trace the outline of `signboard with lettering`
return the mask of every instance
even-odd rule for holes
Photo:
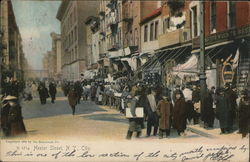
[[[250,36],[250,24],[239,28],[234,28],[223,32],[215,33],[210,35],[205,38],[205,45],[207,46],[212,45],[218,43],[219,43],[230,40],[243,38],[249,36]],[[199,48],[200,46],[200,37],[197,37],[193,39],[192,42],[193,49],[195,48]]]
[[[225,63],[222,69],[222,77],[224,84],[228,83],[232,83],[234,77],[234,73],[232,65],[230,63],[226,63],[226,65]]]

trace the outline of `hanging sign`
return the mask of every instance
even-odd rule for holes
[[[234,72],[233,67],[231,63],[229,61],[231,57],[231,56],[223,63],[222,72],[222,77],[224,84],[228,83],[232,83],[234,76]]]

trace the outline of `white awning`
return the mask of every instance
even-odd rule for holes
[[[197,75],[199,71],[198,70],[198,60],[197,56],[193,55],[188,59],[188,61],[183,64],[178,64],[177,66],[173,67],[173,75],[177,75],[182,79],[183,79],[185,75],[199,76]]]

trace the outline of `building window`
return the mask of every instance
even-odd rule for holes
[[[165,19],[163,23],[163,32],[166,33],[169,28],[170,30],[170,18],[169,17]]]
[[[191,8],[192,14],[192,29],[193,37],[196,37],[198,34],[198,30],[197,15],[197,6],[195,6]]]
[[[78,57],[77,46],[75,46],[75,58],[77,61]]]
[[[70,17],[70,25],[72,25],[74,20],[73,19],[73,14],[71,12]]]
[[[77,26],[75,26],[75,41],[77,41]]]
[[[130,32],[130,41],[129,45],[132,46],[133,44],[133,34],[131,29]]]
[[[136,27],[135,29],[135,33],[134,31],[135,35],[135,46],[138,46],[139,42],[138,35],[138,31]]]
[[[157,20],[155,23],[155,40],[157,40],[158,36],[158,26],[159,22]]]
[[[77,19],[77,10],[75,6],[74,11],[74,15],[75,19],[74,17],[76,23]]]
[[[236,25],[236,2],[234,1],[229,1],[228,4],[228,27],[231,28],[235,27]]]
[[[146,24],[144,27],[144,42],[147,42],[148,36],[148,26]]]
[[[154,32],[154,23],[151,23],[150,26],[150,41],[153,41],[153,38],[154,34],[153,36]]]
[[[210,31],[213,32],[214,32],[215,29],[216,31],[216,1],[214,0],[212,0],[210,4],[211,4],[210,12],[211,10],[210,19]]]

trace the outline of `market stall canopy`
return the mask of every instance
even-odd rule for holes
[[[188,60],[188,61],[182,64],[178,64],[177,66],[173,67],[173,75],[176,75],[179,76],[182,80],[186,75],[199,76],[197,75],[199,71],[198,70],[198,57],[196,55],[192,55]]]
[[[170,60],[174,60],[178,63],[181,63],[186,61],[189,56],[190,58],[192,48],[191,44],[187,44],[185,45],[172,48],[162,49],[164,50],[155,51],[155,54],[142,66],[140,70],[145,71],[156,71],[161,69],[161,65],[163,65],[166,61]]]
[[[94,76],[96,76],[98,71],[97,69],[93,70],[88,70],[84,72],[83,79],[94,79]]]

